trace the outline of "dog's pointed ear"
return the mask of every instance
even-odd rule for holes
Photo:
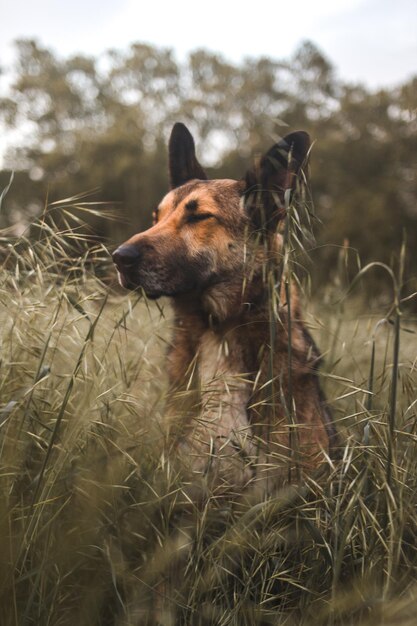
[[[206,180],[207,176],[198,161],[195,154],[195,146],[193,138],[190,132],[184,124],[180,123],[176,123],[172,130],[169,142],[169,169],[171,189],[178,187],[190,180],[195,179]]]
[[[257,229],[275,229],[279,221],[286,216],[286,193],[291,193],[295,189],[298,175],[303,165],[306,161],[310,145],[309,135],[303,131],[297,131],[286,136],[271,148],[267,153],[263,155],[255,166],[247,172],[245,179],[245,206]]]

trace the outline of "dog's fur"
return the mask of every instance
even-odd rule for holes
[[[145,232],[135,235],[116,250],[114,257],[122,286],[131,289],[141,288],[149,298],[170,297],[175,312],[175,328],[168,356],[168,371],[172,390],[188,390],[192,377],[201,391],[200,415],[196,418],[183,410],[180,433],[176,430],[176,454],[187,460],[193,472],[210,477],[214,485],[240,490],[250,481],[284,483],[290,470],[305,471],[317,467],[335,444],[335,430],[318,381],[320,354],[302,319],[298,294],[294,286],[287,302],[282,276],[282,238],[277,232],[311,144],[305,132],[293,132],[271,148],[242,180],[209,180],[196,158],[193,137],[182,123],[173,127],[169,145],[170,192],[162,199],[154,215],[154,225]],[[274,309],[271,298],[280,301]]]

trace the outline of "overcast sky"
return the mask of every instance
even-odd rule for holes
[[[303,39],[311,39],[335,65],[340,77],[352,81],[361,81],[373,87],[391,85],[402,81],[417,72],[417,0],[209,0],[202,2],[187,0],[70,0],[9,0],[3,4],[0,28],[0,65],[9,64],[12,57],[11,41],[19,37],[34,37],[63,55],[79,51],[96,55],[109,47],[124,48],[133,41],[143,41],[173,48],[180,59],[190,50],[200,46],[221,52],[228,59],[236,61],[245,56],[268,55],[278,58],[289,56]]]
[[[362,82],[373,88],[393,86],[417,74],[417,1],[412,0],[209,0],[202,2],[191,0],[52,0],[8,0],[2,6],[0,28],[0,67],[7,69],[13,62],[13,41],[17,38],[26,37],[36,38],[43,44],[63,56],[77,52],[96,55],[110,48],[125,49],[131,42],[140,41],[172,48],[180,60],[191,50],[202,47],[219,52],[227,59],[236,62],[246,56],[266,55],[277,58],[288,58],[303,40],[309,39],[314,42],[334,65],[339,78],[349,81]],[[0,168],[5,149],[20,132],[0,132]],[[4,77],[0,82],[0,86],[7,84]]]

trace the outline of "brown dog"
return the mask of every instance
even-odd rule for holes
[[[256,479],[260,485],[281,484],[294,472],[310,470],[319,464],[335,443],[335,430],[318,381],[319,353],[301,318],[299,299],[295,288],[284,288],[282,238],[277,232],[309,149],[309,136],[303,132],[291,133],[272,147],[242,180],[209,180],[196,158],[193,138],[185,126],[179,123],[174,125],[169,144],[170,191],[161,201],[150,229],[131,238],[117,249],[113,255],[121,284],[128,289],[142,288],[148,298],[170,297],[175,312],[175,329],[167,361],[172,390],[189,389],[191,377],[200,389],[200,411],[197,417],[184,410],[177,418],[181,423],[181,433],[176,435],[176,452],[186,460],[193,472],[210,478],[213,485],[241,490],[247,482]]]

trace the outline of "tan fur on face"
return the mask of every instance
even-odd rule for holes
[[[208,248],[217,256],[226,253],[228,245],[233,243],[234,239],[230,232],[230,225],[245,221],[238,194],[239,184],[234,180],[226,180],[189,184],[190,192],[186,194],[186,187],[180,195],[177,190],[170,191],[160,203],[155,214],[155,225],[145,232],[134,236],[127,241],[127,245],[140,244],[144,237],[156,245],[165,239],[175,245],[176,240],[181,239],[186,243],[188,254],[197,256],[203,248]],[[195,223],[187,222],[192,215],[211,214],[211,219]],[[195,211],[188,211],[186,206],[194,200],[198,207]],[[228,198],[227,208],[220,204],[219,199]]]

